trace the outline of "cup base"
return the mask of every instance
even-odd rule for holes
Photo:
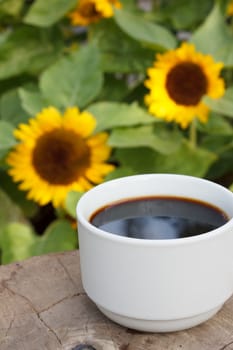
[[[123,316],[105,309],[101,306],[97,305],[100,311],[111,320],[125,327],[137,330],[137,331],[150,332],[171,332],[184,330],[198,325],[206,321],[215,315],[222,307],[222,305],[203,313],[190,317],[180,319],[168,320],[147,320],[134,318]]]

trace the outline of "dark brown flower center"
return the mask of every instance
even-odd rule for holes
[[[173,67],[170,71],[167,76],[166,83],[166,88],[170,97],[175,103],[183,105],[197,105],[203,96],[207,92],[208,82],[204,73],[199,65],[191,62],[183,62]]]
[[[35,169],[39,176],[51,184],[58,185],[67,185],[73,182],[83,175],[85,171],[90,165],[90,150],[84,139],[71,130],[59,129],[54,130],[46,133],[38,139],[32,154],[32,162]]]
[[[80,15],[86,18],[99,18],[101,16],[99,12],[96,9],[96,8],[95,4],[91,3],[87,4],[80,5],[79,10]]]

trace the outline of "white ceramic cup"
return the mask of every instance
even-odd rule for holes
[[[109,181],[95,187],[83,195],[77,206],[77,213],[82,283],[87,295],[108,318],[124,326],[142,331],[157,332],[165,332],[186,329],[201,323],[213,316],[233,293],[233,193],[218,184],[202,179],[189,176],[170,174],[149,174],[131,176]],[[164,240],[146,240],[119,236],[104,231],[91,224],[89,220],[92,214],[100,208],[115,201],[142,196],[157,196],[178,196],[197,199],[211,204],[219,208],[226,213],[229,218],[228,222],[215,230],[193,237]]]

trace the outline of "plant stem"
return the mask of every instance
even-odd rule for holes
[[[196,120],[194,119],[190,125],[189,134],[190,143],[193,148],[196,148],[197,144],[197,133],[196,124]]]

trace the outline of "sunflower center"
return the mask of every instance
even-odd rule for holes
[[[89,18],[95,17],[100,15],[98,11],[97,11],[94,3],[88,3],[86,4],[82,4],[84,5],[80,6],[79,10],[80,14],[84,17]]]
[[[183,105],[197,105],[201,99],[203,95],[207,92],[207,85],[208,83],[205,75],[199,65],[191,62],[183,62],[173,67],[170,71],[167,76],[166,83],[166,88],[171,99],[175,101],[175,103]]]
[[[42,135],[38,140],[32,154],[32,162],[35,169],[39,176],[51,184],[58,185],[67,185],[77,180],[81,176],[83,176],[90,163],[90,150],[84,139],[71,130],[56,129]]]

